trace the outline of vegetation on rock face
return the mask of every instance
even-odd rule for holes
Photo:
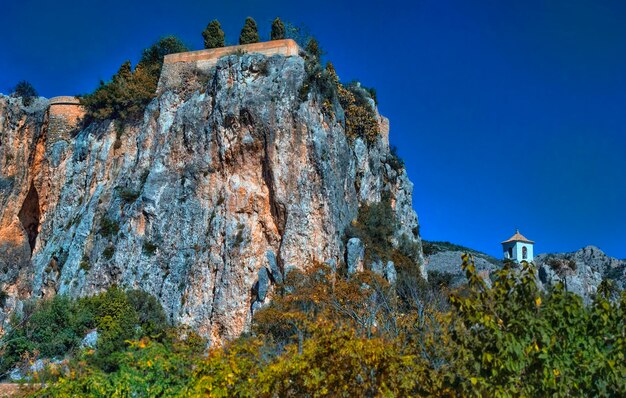
[[[256,43],[260,41],[257,25],[254,19],[248,16],[245,21],[244,26],[241,31],[239,39],[239,45]]]
[[[286,29],[284,23],[279,19],[281,18],[276,17],[272,23],[271,30],[270,39],[273,40],[278,40],[285,39],[286,31]]]
[[[204,41],[204,48],[209,49],[223,47],[225,46],[225,35],[218,20],[213,20],[208,24],[206,28],[202,33]]]
[[[375,90],[362,88],[358,82],[354,82],[344,85],[340,82],[333,65],[329,62],[324,69],[321,64],[322,51],[317,40],[311,38],[306,47],[307,56],[305,65],[306,77],[301,88],[300,95],[301,100],[306,100],[311,92],[317,95],[325,112],[331,116],[335,116],[334,107],[337,103],[342,107],[345,119],[345,132],[350,140],[362,137],[368,144],[376,141],[380,135],[380,130],[375,108]]]
[[[109,82],[100,81],[100,85],[93,93],[81,96],[81,104],[85,106],[87,113],[87,120],[102,120],[111,119],[126,120],[139,117],[147,105],[156,95],[156,90],[163,62],[164,55],[180,52],[188,51],[187,47],[177,38],[172,35],[161,39],[156,43],[143,51],[141,59],[133,71],[130,61],[125,62]]]
[[[11,96],[21,97],[24,106],[29,106],[38,95],[34,87],[30,82],[24,80],[19,82],[12,91]]]

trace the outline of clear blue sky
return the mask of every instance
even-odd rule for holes
[[[0,92],[6,92],[20,79],[30,80],[43,96],[69,95],[92,91],[100,79],[108,79],[126,58],[136,62],[141,51],[161,35],[176,34],[196,50],[202,47],[201,31],[212,18],[220,19],[230,42],[235,43],[246,15],[256,18],[263,35],[268,36],[270,21],[277,15],[287,21],[305,24],[318,39],[343,80],[358,79],[377,88],[381,112],[391,119],[391,139],[406,162],[410,179],[415,183],[414,206],[420,218],[423,238],[431,240],[447,240],[500,256],[500,241],[510,237],[516,227],[536,244],[536,252],[571,251],[592,243],[615,257],[626,258],[626,12],[626,1],[499,1],[454,1],[440,0],[392,1],[258,1],[220,2],[183,0],[119,1],[20,0],[4,2],[0,20]]]

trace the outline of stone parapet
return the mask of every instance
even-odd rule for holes
[[[283,39],[249,44],[232,46],[171,54],[164,57],[164,62],[159,82],[159,89],[172,88],[185,84],[186,79],[191,75],[204,74],[208,74],[211,68],[216,65],[219,59],[225,56],[241,53],[253,53],[262,54],[266,56],[281,55],[286,57],[299,55],[300,49],[296,42],[291,39]]]
[[[49,100],[48,117],[48,130],[47,139],[50,144],[60,140],[68,140],[71,132],[77,128],[85,114],[85,110],[77,97],[67,96],[54,97]]]

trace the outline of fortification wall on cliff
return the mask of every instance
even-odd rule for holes
[[[291,56],[297,56],[300,52],[300,48],[294,40],[290,39],[284,39],[241,45],[231,46],[219,48],[194,51],[172,54],[165,56],[158,87],[159,91],[170,88],[180,87],[185,84],[189,77],[200,74],[207,74],[220,58],[233,54],[248,53],[255,53],[262,54],[269,57],[274,55]]]
[[[48,142],[54,142],[60,140],[65,140],[69,139],[70,133],[77,128],[85,113],[84,107],[80,105],[80,100],[72,96],[60,96],[49,99],[48,118]]]

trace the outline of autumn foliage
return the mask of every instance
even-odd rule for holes
[[[249,333],[221,347],[214,347],[204,357],[202,340],[189,331],[169,332],[166,339],[156,340],[146,337],[131,343],[119,360],[117,370],[108,373],[83,361],[48,385],[38,396],[125,396],[304,397],[393,397],[422,396],[426,397],[607,396],[625,396],[626,293],[617,301],[611,301],[602,289],[591,306],[585,306],[580,298],[558,286],[546,293],[537,289],[535,271],[531,264],[508,265],[496,273],[489,285],[478,275],[471,256],[464,254],[462,266],[468,279],[466,286],[452,292],[421,284],[402,289],[368,271],[347,277],[323,264],[312,264],[306,272],[291,270],[276,290],[272,302],[256,313]]]

